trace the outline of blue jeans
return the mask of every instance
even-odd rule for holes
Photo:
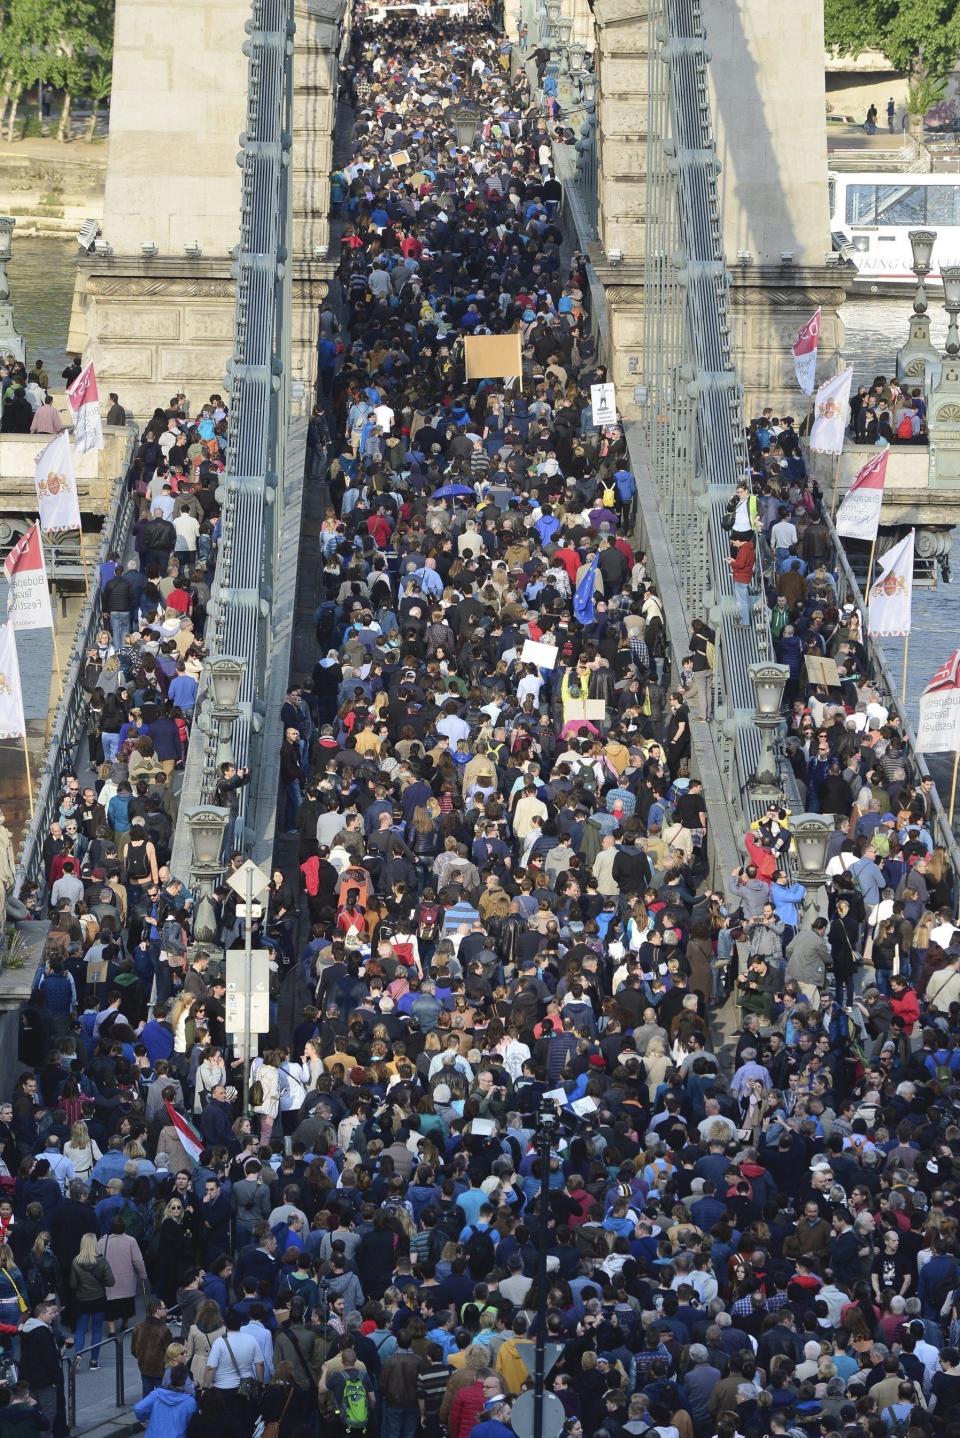
[[[130,632],[127,626],[128,614],[122,612],[115,612],[111,611],[109,617],[111,634],[114,647],[118,652],[122,649],[125,635]]]
[[[381,1409],[381,1438],[416,1438],[418,1426],[418,1413],[416,1409],[399,1408],[384,1402]]]
[[[141,1374],[142,1392],[143,1399],[150,1394],[155,1389],[160,1386],[161,1380]]]
[[[100,1345],[105,1315],[102,1311],[91,1314],[83,1313],[78,1314],[75,1332],[75,1353],[79,1356],[85,1348],[88,1326],[90,1330],[91,1354],[91,1361],[99,1360]]]
[[[119,748],[119,733],[103,732],[101,736],[104,758],[106,762],[113,763]]]
[[[734,594],[738,610],[738,619],[741,625],[750,625],[752,609],[749,594],[749,585],[740,583],[734,582]]]
[[[285,827],[289,830],[295,828],[299,809],[303,801],[303,795],[300,781],[287,781],[286,790],[286,820]]]

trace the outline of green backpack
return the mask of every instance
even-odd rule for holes
[[[361,1376],[345,1376],[339,1412],[340,1419],[347,1430],[365,1430],[369,1420],[369,1403],[367,1390]]]

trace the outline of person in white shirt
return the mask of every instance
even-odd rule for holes
[[[780,549],[789,549],[798,543],[798,534],[795,526],[788,516],[783,516],[773,527],[771,533],[771,546],[775,552]]]
[[[175,553],[180,554],[196,555],[200,526],[197,520],[186,508],[182,508],[180,512],[173,521],[174,527],[177,533]]]
[[[388,435],[391,433],[395,420],[395,412],[389,405],[382,401],[373,409],[377,424],[383,434]]]
[[[242,1379],[256,1378],[260,1382],[264,1382],[265,1366],[262,1350],[257,1338],[253,1333],[243,1331],[241,1327],[241,1316],[231,1310],[226,1316],[226,1332],[215,1340],[208,1356],[204,1373],[203,1388],[213,1388],[222,1391],[236,1391]]]

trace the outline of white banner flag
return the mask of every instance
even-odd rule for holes
[[[811,319],[801,328],[791,348],[799,388],[807,395],[812,395],[815,388],[815,377],[822,311],[819,306]]]
[[[875,637],[888,637],[905,636],[910,633],[915,531],[911,530],[895,547],[881,557],[879,576],[872,586],[868,597],[868,633]]]
[[[955,752],[960,748],[960,650],[956,650],[935,674],[921,696],[919,704],[919,721],[917,729],[917,747],[921,752],[930,753]]]
[[[53,439],[36,457],[35,479],[42,532],[47,533],[81,529],[81,521],[73,462],[68,432],[64,431]]]
[[[74,417],[74,437],[78,453],[84,453],[95,448],[104,449],[104,441],[99,398],[94,367],[91,363],[84,367],[77,379],[70,385],[66,392]]]
[[[0,739],[24,739],[26,731],[19,669],[14,631],[10,624],[2,624],[0,628]]]
[[[839,508],[836,519],[836,529],[839,536],[874,541],[877,535],[883,499],[889,449],[885,447],[875,454],[859,471]]]
[[[13,548],[4,563],[4,571],[9,585],[7,607],[9,624],[16,630],[54,628],[45,563],[38,523],[34,523]]]
[[[848,367],[845,371],[824,383],[817,392],[815,404],[815,417],[809,440],[810,451],[837,455],[842,452],[849,415],[849,399],[853,373],[852,367]]]

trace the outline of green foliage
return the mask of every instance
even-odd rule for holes
[[[896,69],[912,76],[942,80],[951,72],[960,53],[960,0],[824,0],[825,43],[844,54],[856,55],[867,49],[879,49]]]
[[[67,97],[89,95],[94,105],[109,96],[115,5],[115,0],[0,0],[0,83],[9,92],[20,93],[39,83],[63,91]]]
[[[943,98],[947,81],[945,76],[917,75],[911,79],[908,89],[907,110],[913,116],[922,117]]]

